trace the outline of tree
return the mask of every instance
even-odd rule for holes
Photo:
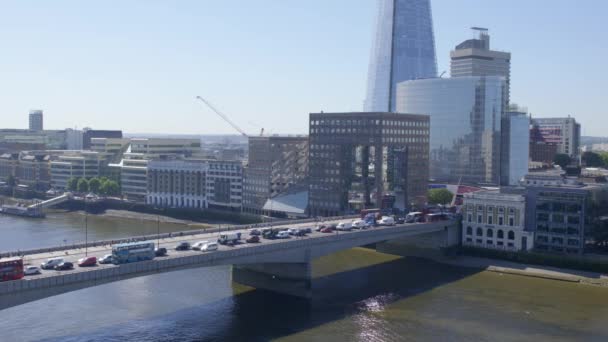
[[[599,154],[603,161],[605,167],[608,167],[608,152],[601,152],[597,153]]]
[[[17,185],[17,183],[16,179],[13,175],[9,175],[6,182],[8,186],[13,187]]]
[[[84,193],[89,191],[89,185],[87,180],[83,178],[80,178],[77,183],[77,188],[78,192]]]
[[[584,152],[582,156],[582,160],[584,165],[588,167],[601,167],[605,166],[605,163],[602,157],[598,153],[590,152]]]
[[[429,203],[434,204],[446,204],[451,203],[452,199],[453,199],[453,195],[449,190],[445,189],[432,189],[428,191],[428,199]]]
[[[571,163],[571,159],[569,155],[565,154],[556,154],[555,158],[554,159],[554,164],[558,165],[563,169],[565,169]]]
[[[99,190],[102,195],[111,196],[116,196],[120,194],[120,187],[117,182],[110,180],[108,180],[102,183]]]
[[[78,183],[79,179],[74,177],[72,177],[68,179],[66,187],[67,187],[67,190],[72,191],[77,191],[78,189]]]
[[[96,194],[99,193],[100,187],[102,183],[101,183],[100,179],[96,178],[93,178],[88,181],[89,190],[92,192]]]

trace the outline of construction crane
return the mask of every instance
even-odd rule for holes
[[[222,113],[217,109],[209,102],[200,96],[198,96],[195,98],[201,101],[205,104],[214,112],[219,116],[238,132],[245,137],[248,137],[248,134],[247,134],[242,130],[233,122],[225,115]]]

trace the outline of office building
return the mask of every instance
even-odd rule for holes
[[[581,126],[574,118],[569,117],[565,118],[533,118],[531,123],[534,129],[537,133],[531,135],[531,143],[543,143],[557,145],[557,154],[566,154],[570,156],[575,164],[577,163],[580,156],[580,150]]]
[[[429,142],[429,116],[417,115],[373,112],[375,113],[310,113],[309,200],[309,213],[313,216],[333,216],[367,208],[396,208],[407,210],[413,206],[425,204],[427,191]]]
[[[367,93],[364,106],[365,112],[394,112],[396,108],[396,98],[397,84],[403,81],[424,78],[437,77],[437,68],[431,8],[430,0],[377,0],[378,8],[375,34],[371,52],[368,76]]]
[[[82,132],[82,138],[83,140],[82,145],[82,149],[87,150],[91,149],[91,139],[96,138],[123,138],[123,133],[119,130],[97,130],[86,128]]]
[[[29,130],[38,132],[43,131],[43,111],[41,110],[31,110],[29,113]]]
[[[422,113],[430,116],[430,178],[438,182],[480,184],[500,184],[501,119],[505,112],[505,104],[503,100],[506,92],[506,82],[504,77],[492,76],[484,77],[464,76],[453,78],[441,78],[406,81],[399,84],[397,94],[397,111],[401,113]]]
[[[523,183],[526,187],[527,206],[526,213],[528,230],[535,231],[535,248],[540,251],[547,252],[579,255],[584,253],[587,236],[586,223],[591,213],[591,208],[596,204],[601,203],[605,204],[608,198],[608,190],[604,185],[594,184],[584,184],[575,179],[566,178],[560,174],[544,173],[530,174],[526,176]]]
[[[51,187],[51,182],[50,163],[52,155],[44,151],[29,151],[20,153],[19,158],[19,162],[16,174],[19,184],[27,186],[32,190],[41,192],[49,190]]]
[[[62,190],[66,189],[69,178],[91,178],[104,176],[107,171],[110,154],[90,151],[66,151],[66,153],[59,156],[50,162],[51,187],[58,190]]]
[[[473,39],[467,40],[456,46],[455,50],[451,51],[451,77],[476,76],[501,76],[505,78],[506,82],[506,95],[504,99],[507,104],[509,103],[510,85],[511,54],[507,52],[496,51],[490,50],[490,36],[487,29],[475,27],[471,29],[479,36]]]
[[[462,242],[464,246],[512,251],[527,251],[532,249],[534,245],[534,232],[526,229],[525,220],[526,204],[525,197],[520,194],[507,194],[496,191],[482,191],[464,194],[462,211],[463,215],[463,227]]]
[[[527,113],[510,111],[505,114],[502,119],[502,140],[501,144],[502,150],[501,156],[502,160],[501,163],[502,168],[501,173],[502,180],[500,185],[507,186],[516,186],[527,173],[529,169],[530,142],[530,120]]]
[[[176,160],[153,160],[148,163],[148,192],[146,198],[146,203],[153,206],[162,207],[182,208],[203,210],[209,208],[240,210],[242,205],[242,190],[243,168],[241,162],[234,161],[201,160],[193,159]]]
[[[308,171],[308,136],[280,136],[249,137],[249,152],[248,163],[245,173],[243,207],[247,212],[256,213],[261,213],[264,205],[267,200],[305,182]]]
[[[84,132],[81,130],[69,128],[65,130],[66,134],[66,149],[69,150],[83,150],[84,148]]]
[[[54,130],[34,131],[23,129],[0,129],[0,147],[19,147],[23,150],[48,149],[55,150],[63,150],[67,148],[66,135],[66,130]],[[19,152],[22,150],[12,150],[12,152]]]

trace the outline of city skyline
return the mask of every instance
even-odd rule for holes
[[[2,73],[0,111],[4,127],[26,128],[29,109],[44,109],[46,128],[57,129],[69,127],[120,128],[129,133],[233,134],[232,129],[193,98],[197,95],[205,96],[250,134],[257,134],[262,126],[270,133],[306,133],[308,113],[316,111],[362,111],[376,5],[374,1],[336,1],[329,4],[315,0],[297,6],[269,1],[243,2],[234,8],[227,4],[199,4],[188,0],[177,6],[156,2],[136,2],[81,6],[68,1],[33,6],[20,3],[6,4],[0,16],[4,29],[0,33],[5,48],[0,69]],[[505,4],[496,2],[482,6],[471,0],[458,5],[445,0],[433,0],[432,8],[439,73],[449,69],[449,52],[460,42],[470,37],[469,26],[481,26],[491,29],[494,48],[513,53],[512,101],[527,106],[535,117],[576,117],[583,127],[583,135],[602,135],[608,123],[602,116],[600,91],[606,74],[600,63],[608,48],[601,44],[601,14],[608,4],[591,0],[572,9],[567,1],[538,1],[533,4],[520,0]],[[552,15],[541,18],[535,15],[548,8]],[[516,26],[511,25],[516,14],[518,19]],[[314,22],[325,22],[321,25],[310,25]]]

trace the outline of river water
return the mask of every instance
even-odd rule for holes
[[[563,282],[463,269],[418,259],[402,258],[365,249],[356,248],[313,261],[314,300],[308,301],[258,290],[232,283],[230,267],[216,267],[182,271],[127,280],[49,298],[0,312],[0,341],[348,341],[591,341],[608,341],[608,289]],[[69,243],[84,240],[84,217],[77,214],[51,214],[47,219],[40,221],[0,216],[0,251],[61,244],[65,238]],[[89,238],[93,240],[156,233],[156,223],[93,217],[88,217]],[[164,232],[185,229],[178,225],[161,225]]]

